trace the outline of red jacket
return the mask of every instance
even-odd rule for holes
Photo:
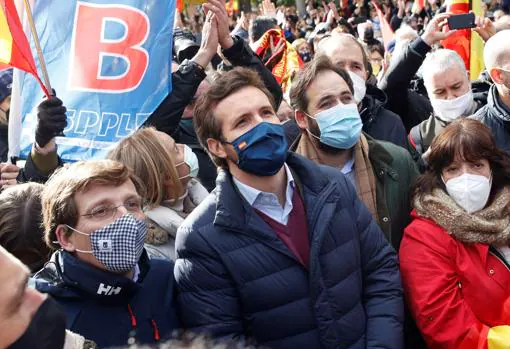
[[[510,348],[510,325],[510,305],[510,269],[490,250],[488,245],[479,243],[470,245],[458,241],[433,221],[419,217],[413,212],[414,221],[406,228],[400,248],[400,264],[405,294],[412,314],[430,349],[462,349],[481,348],[495,349]]]

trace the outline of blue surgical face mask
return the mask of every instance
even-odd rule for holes
[[[287,156],[288,146],[283,128],[280,124],[274,124],[266,122],[262,122],[231,142],[224,142],[233,146],[238,156],[237,166],[245,172],[259,176],[271,176],[276,174],[283,166]]]
[[[339,149],[351,149],[359,140],[362,128],[362,122],[356,104],[342,104],[340,103],[335,106],[319,113],[314,118],[307,114],[306,115],[316,121],[319,127],[321,133],[320,138],[314,135],[309,131],[312,136],[318,139],[323,144]]]

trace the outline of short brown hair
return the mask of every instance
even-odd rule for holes
[[[56,243],[57,239],[55,231],[58,225],[65,224],[72,227],[76,226],[79,217],[74,199],[75,194],[85,190],[92,185],[112,185],[119,186],[129,180],[132,181],[139,195],[144,196],[145,190],[141,182],[132,172],[128,167],[118,162],[111,160],[90,160],[88,161],[82,161],[65,166],[57,170],[48,181],[42,193],[42,202],[43,224],[45,235],[45,242],[52,249],[58,249],[60,246]]]
[[[428,160],[428,167],[425,173],[418,178],[413,195],[418,196],[431,193],[435,188],[446,189],[441,177],[444,169],[457,159],[462,159],[470,162],[474,162],[483,159],[488,160],[492,173],[492,182],[491,197],[496,193],[504,186],[510,183],[510,157],[504,152],[497,147],[495,139],[490,129],[479,121],[472,119],[464,118],[460,118],[451,123],[444,129],[442,133],[435,137],[431,145],[431,151]]]
[[[112,160],[118,161],[129,167],[134,173],[145,185],[147,203],[152,207],[158,206],[162,201],[167,199],[168,195],[165,181],[169,179],[172,183],[172,188],[174,188],[171,199],[176,200],[182,187],[177,170],[169,149],[166,149],[159,139],[155,128],[150,127],[140,129],[131,135],[122,139],[112,151],[108,154],[108,158]]]
[[[214,115],[213,111],[220,102],[232,94],[246,87],[255,87],[264,93],[268,98],[276,113],[276,104],[273,96],[265,86],[262,80],[256,72],[248,68],[237,67],[232,70],[222,75],[214,81],[209,90],[198,98],[194,111],[194,127],[199,141],[202,146],[208,153],[215,164],[220,167],[226,168],[226,161],[211,154],[208,149],[207,142],[208,138],[224,141],[221,131],[222,126],[218,120]]]
[[[34,273],[43,267],[44,263],[49,259],[50,251],[44,242],[43,236],[41,205],[41,194],[44,188],[43,184],[35,183],[24,183],[5,189],[0,195],[0,245],[19,259],[30,268],[31,272]]]
[[[351,92],[353,92],[353,84],[351,79],[346,70],[336,67],[326,55],[318,55],[298,73],[297,77],[291,87],[290,94],[291,106],[295,109],[306,112],[308,112],[308,108],[309,102],[306,93],[310,85],[316,78],[318,74],[324,71],[332,71],[336,73],[345,80]]]

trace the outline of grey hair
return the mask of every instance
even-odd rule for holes
[[[462,72],[465,73],[466,79],[468,79],[468,74],[464,62],[457,52],[447,49],[440,49],[428,54],[423,63],[421,68],[424,81],[426,88],[428,84],[427,82],[434,74],[443,73],[455,66]]]

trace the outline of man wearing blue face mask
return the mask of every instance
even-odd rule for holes
[[[283,129],[276,115],[274,99],[255,72],[237,67],[216,80],[207,93],[199,98],[195,111],[195,128],[200,141],[220,169],[216,189],[199,205],[178,230],[176,241],[176,262],[175,277],[179,291],[178,300],[185,328],[195,332],[205,332],[217,337],[252,342],[275,349],[402,348],[403,301],[395,253],[367,209],[357,198],[353,187],[338,169],[319,166],[300,156],[286,151],[288,147]]]
[[[300,72],[292,87],[290,94],[292,106],[296,110],[295,119],[302,133],[291,149],[317,163],[339,168],[355,187],[358,195],[380,226],[389,242],[398,250],[404,229],[410,221],[410,188],[418,174],[416,166],[409,153],[404,149],[387,142],[375,140],[362,131],[362,122],[354,100],[352,83],[349,75],[345,70],[335,67],[327,57],[319,56]]]
[[[47,183],[42,195],[43,222],[46,242],[51,249],[61,249],[53,254],[49,263],[33,277],[37,291],[49,294],[62,306],[66,314],[66,328],[95,342],[101,347],[123,346],[129,342],[152,343],[169,337],[178,324],[173,298],[174,294],[173,264],[169,261],[149,259],[143,245],[147,229],[142,209],[142,186],[127,167],[115,161],[103,160],[76,163],[58,170]]]

